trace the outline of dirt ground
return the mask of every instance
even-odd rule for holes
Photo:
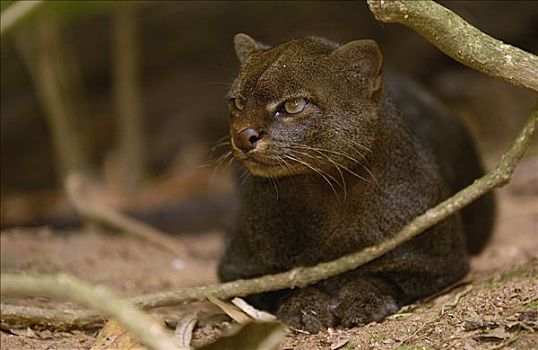
[[[536,349],[538,345],[538,178],[538,155],[526,159],[516,171],[512,183],[497,192],[499,214],[493,239],[486,250],[472,261],[472,270],[465,282],[437,296],[407,307],[380,323],[374,323],[355,329],[330,329],[326,332],[315,335],[289,331],[280,349],[517,349]],[[92,230],[62,232],[44,228],[31,229],[10,229],[1,233],[1,272],[52,273],[67,273],[93,283],[104,284],[127,296],[216,282],[215,268],[222,246],[222,232],[215,231],[177,236],[189,253],[180,258],[129,235]],[[35,329],[13,329],[3,324],[0,335],[2,349],[89,349],[95,340],[96,332],[59,332]],[[36,306],[52,305],[52,301],[42,298],[19,300],[5,298],[2,302]],[[215,335],[201,325],[195,331],[194,344],[204,342]]]

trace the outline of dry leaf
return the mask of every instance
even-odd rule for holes
[[[234,305],[228,302],[223,301],[210,295],[207,295],[208,300],[212,303],[217,306],[229,316],[234,320],[240,324],[246,324],[252,321],[252,318]]]
[[[125,350],[142,350],[146,349],[136,338],[129,333],[117,322],[110,319],[100,331],[95,340],[90,350],[107,350],[118,349]]]
[[[347,344],[349,344],[348,343],[350,339],[348,336],[347,338],[343,338],[331,344],[330,349],[332,350],[336,350],[341,348]]]
[[[195,326],[197,322],[195,315],[191,314],[187,314],[180,319],[177,323],[175,330],[174,335],[180,346],[186,348],[190,348],[192,337],[193,331]]]
[[[497,339],[502,340],[510,338],[511,335],[503,328],[505,327],[498,327],[494,329],[491,329],[493,330],[478,335],[478,338],[485,339]]]
[[[19,336],[30,338],[38,338],[38,336],[35,331],[34,331],[29,327],[25,328],[27,329],[20,329],[22,330],[16,329],[14,329],[10,330],[11,333],[16,335]]]
[[[386,317],[386,319],[397,319],[409,317],[415,314],[413,313],[406,313],[398,312],[400,313],[393,314],[389,316]]]
[[[494,322],[479,320],[468,320],[463,323],[463,327],[464,331],[472,331],[482,329],[491,329],[499,326],[498,325],[498,324]]]
[[[242,299],[237,297],[233,299],[232,298],[231,302],[252,318],[257,321],[264,322],[270,322],[278,320],[275,316],[267,312],[259,310],[255,308]]]

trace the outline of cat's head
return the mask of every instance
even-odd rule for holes
[[[356,40],[341,46],[321,38],[309,37],[291,40],[273,47],[260,44],[246,34],[237,34],[234,39],[235,49],[241,65],[239,76],[234,82],[229,92],[230,137],[234,155],[253,175],[265,177],[280,177],[311,172],[332,173],[352,168],[366,156],[374,140],[382,89],[382,56],[377,44],[371,40]]]

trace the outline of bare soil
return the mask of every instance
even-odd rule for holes
[[[464,282],[439,295],[409,306],[382,322],[351,329],[333,329],[314,335],[291,331],[287,335],[280,349],[525,349],[536,349],[538,345],[538,210],[538,155],[526,159],[516,171],[512,183],[497,192],[499,208],[495,234],[487,249],[479,256],[473,259],[471,272]],[[214,231],[197,234],[186,234],[176,237],[189,253],[181,258],[132,236],[96,230],[57,231],[46,228],[28,229],[4,230],[1,235],[1,272],[67,273],[90,282],[107,285],[127,296],[217,282],[215,269],[222,246],[222,232]],[[69,332],[33,329],[17,329],[3,324],[0,336],[2,349],[89,349],[95,341],[96,332],[73,331]],[[199,324],[195,332],[195,344],[204,343],[218,335],[218,329]],[[2,302],[33,306],[60,305],[44,298],[17,300],[5,298]],[[181,311],[161,310],[161,313],[180,315]]]

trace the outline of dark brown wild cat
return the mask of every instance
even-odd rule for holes
[[[241,64],[241,70],[229,93],[230,133],[234,155],[251,174],[241,189],[241,207],[240,214],[219,267],[219,276],[223,281],[260,276],[327,261],[378,243],[398,232],[404,224],[483,174],[482,168],[472,140],[460,121],[418,86],[402,77],[382,75],[382,54],[374,40],[357,40],[341,46],[321,38],[310,37],[291,40],[271,48],[261,45],[245,34],[235,36],[235,49]],[[313,332],[335,325],[353,326],[381,319],[405,304],[438,291],[464,276],[468,269],[469,253],[478,253],[487,241],[492,227],[494,207],[493,197],[489,193],[465,209],[391,252],[358,269],[303,288],[262,294],[251,299],[254,304],[273,311],[290,326]]]

